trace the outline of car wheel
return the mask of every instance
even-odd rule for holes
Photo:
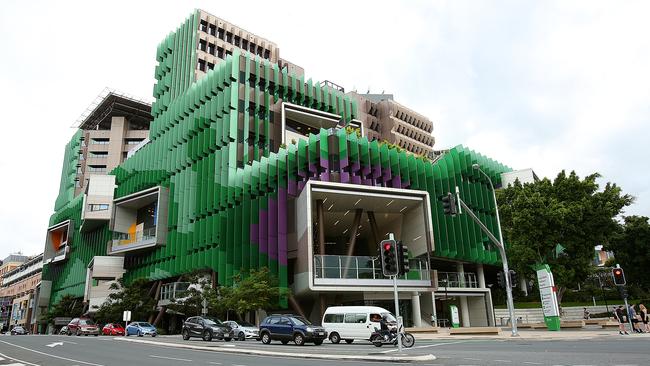
[[[151,337],[155,337],[158,335],[154,333],[155,334],[151,334]]]
[[[64,333],[67,334],[69,336],[73,335],[70,333],[72,332],[68,332]]]
[[[204,331],[202,338],[205,341],[210,342],[212,339],[212,334],[209,330],[205,330],[207,331]]]
[[[77,328],[76,335],[76,336],[80,336],[81,334],[80,330],[78,329]]]
[[[304,336],[300,333],[296,333],[298,334],[295,334],[293,339],[295,344],[299,346],[303,346],[305,342]]]
[[[245,341],[246,339],[244,332],[240,332],[238,335],[238,340],[241,341]]]
[[[137,333],[138,337],[143,337],[143,335],[141,331],[138,331],[138,335]]]
[[[182,339],[188,341],[190,337],[189,332],[187,329],[184,329],[182,332]]]
[[[352,344],[354,341],[354,339],[347,339],[344,341],[348,344]]]
[[[261,339],[262,343],[265,344],[270,344],[271,342],[271,338],[269,334],[265,332],[265,333],[262,334]]]
[[[322,344],[323,342],[323,340],[315,340],[314,343],[317,347],[318,346]]]
[[[340,335],[338,333],[334,332],[332,333],[331,333],[329,338],[331,343],[336,344],[340,343],[341,339]]]

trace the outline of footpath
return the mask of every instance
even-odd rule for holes
[[[466,334],[451,334],[450,329],[444,328],[437,329],[437,332],[427,332],[423,330],[412,330],[416,340],[448,340],[453,339],[514,340],[585,340],[606,337],[622,337],[618,332],[618,328],[602,329],[598,328],[568,329],[563,329],[559,331],[551,331],[539,329],[518,329],[518,337],[511,337],[511,328],[507,327],[492,328],[497,329],[497,333],[494,332],[484,333],[479,332]],[[650,338],[650,333],[637,334],[631,333],[625,337],[631,337]]]

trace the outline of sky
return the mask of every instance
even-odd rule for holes
[[[337,1],[315,2],[307,1],[33,1],[1,1],[0,6],[0,230],[0,259],[17,251],[30,255],[42,252],[48,223],[58,191],[64,147],[74,132],[73,124],[105,86],[152,101],[156,45],[198,7],[278,44],[281,57],[304,67],[308,78],[330,80],[350,90],[392,93],[401,104],[429,117],[434,123],[435,149],[443,149],[462,144],[516,169],[533,168],[538,176],[555,177],[560,170],[575,170],[581,177],[598,171],[602,176],[599,183],[614,182],[637,200],[624,214],[650,216],[650,146],[650,21],[650,1]]]

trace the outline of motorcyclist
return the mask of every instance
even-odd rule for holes
[[[380,330],[380,334],[384,339],[388,340],[390,337],[390,330],[388,317],[387,315],[383,315],[380,321],[380,325],[381,329]]]

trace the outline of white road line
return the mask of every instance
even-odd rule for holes
[[[455,344],[471,342],[467,340],[463,340],[465,341],[456,341],[452,342],[440,343],[428,345],[419,346],[411,347],[414,348],[425,348],[441,346]],[[389,350],[380,352],[381,353],[386,353],[397,352],[400,350],[398,349],[393,349]],[[409,348],[404,348],[405,351]]]
[[[222,365],[221,363],[217,362],[208,361],[209,364],[218,365]]]
[[[0,356],[4,357],[3,359],[4,361],[4,358],[9,359],[15,361],[17,361],[23,364],[23,365],[38,366],[40,366],[39,365],[32,363],[17,359],[0,353]]]
[[[177,361],[192,362],[192,360],[186,359],[177,358],[161,356],[153,355],[149,355],[149,357],[163,359],[173,360]]]
[[[245,366],[247,365],[236,364],[231,365],[234,366]]]
[[[0,342],[19,348],[35,353],[36,353],[50,357],[56,358],[77,363],[93,366],[103,366],[105,365],[98,364],[82,361],[72,359],[64,357],[52,355],[52,354],[42,352],[25,347],[4,341],[0,340]],[[34,364],[29,364],[32,365]]]
[[[477,361],[481,361],[481,359],[473,358],[463,358],[464,360]]]
[[[532,362],[525,361],[522,363],[526,364],[537,365],[542,365],[542,363]]]
[[[26,366],[22,363],[13,363],[5,365],[6,366]]]
[[[510,363],[513,361],[507,360],[495,359],[494,362],[499,362]]]

